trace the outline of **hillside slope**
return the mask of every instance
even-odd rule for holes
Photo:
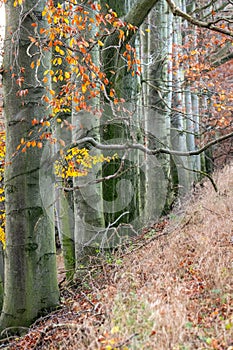
[[[114,349],[181,350],[206,349],[233,350],[233,178],[233,166],[228,166],[214,176],[219,192],[215,192],[211,184],[207,181],[192,195],[192,199],[186,202],[183,208],[177,208],[167,220],[163,220],[153,228],[145,230],[143,235],[113,256],[109,255],[107,260],[84,271],[83,276],[74,287],[62,286],[62,309],[55,312],[37,321],[23,338],[2,341],[2,347],[9,349],[101,349],[110,350]]]

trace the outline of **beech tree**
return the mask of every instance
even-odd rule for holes
[[[45,5],[44,1],[25,1],[23,6],[15,6],[14,2],[10,1],[5,4],[6,18],[6,26],[3,82],[4,92],[4,113],[6,120],[6,160],[7,166],[5,172],[6,218],[6,237],[4,299],[1,317],[1,328],[24,325],[28,325],[42,310],[57,306],[59,302],[59,296],[56,272],[56,253],[53,216],[53,208],[51,208],[50,219],[44,209],[40,193],[39,176],[42,142],[36,141],[35,146],[28,148],[26,144],[20,152],[15,155],[18,146],[23,143],[31,129],[33,119],[46,119],[48,112],[47,107],[42,98],[47,93],[46,88],[42,83],[44,69],[50,69],[51,52],[47,51],[41,52],[40,47],[30,45],[30,36],[37,39],[41,28],[48,28],[48,23],[41,15]],[[36,75],[30,66],[35,58],[37,62]],[[50,196],[54,197],[53,188],[50,188]]]

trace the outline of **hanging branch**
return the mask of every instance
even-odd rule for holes
[[[228,36],[233,37],[233,31],[223,28],[217,26],[212,22],[207,22],[199,20],[195,18],[183,11],[177,6],[173,0],[166,0],[174,16],[179,16],[183,18],[189,22],[190,23],[196,26],[206,28],[216,32],[224,34]]]
[[[90,144],[98,149],[103,150],[114,150],[118,151],[123,150],[131,150],[135,149],[140,150],[145,153],[149,155],[167,154],[171,155],[180,156],[191,156],[198,155],[205,151],[212,146],[230,138],[233,137],[233,132],[230,133],[222,136],[209,142],[199,149],[193,151],[183,152],[181,151],[171,150],[167,148],[162,148],[152,149],[148,148],[141,144],[127,142],[123,144],[104,144],[97,142],[94,138],[90,137],[85,137],[79,140],[75,141],[75,143],[71,147],[75,147],[83,143],[90,143]],[[71,148],[70,145],[69,148]]]

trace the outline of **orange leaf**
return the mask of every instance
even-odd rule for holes
[[[49,82],[48,81],[48,77],[45,77],[41,80],[45,83]]]
[[[32,123],[33,126],[38,124],[38,122],[36,118],[34,118],[31,123]]]
[[[43,97],[44,101],[48,103],[50,101],[48,97],[49,96],[44,95]]]
[[[64,140],[60,139],[59,142],[61,145],[61,146],[65,147],[65,144]]]
[[[111,96],[109,97],[114,97],[114,91],[115,90],[111,89],[109,95]]]
[[[46,32],[46,29],[42,28],[40,28],[40,34],[44,34],[42,33]]]

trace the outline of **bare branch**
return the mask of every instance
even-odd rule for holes
[[[230,138],[233,137],[233,132],[230,133],[222,136],[218,138],[211,141],[199,149],[192,151],[185,152],[173,150],[171,150],[167,148],[162,148],[152,149],[148,148],[141,144],[135,143],[126,142],[123,144],[104,144],[97,142],[94,138],[90,137],[85,137],[81,139],[76,141],[73,145],[73,147],[75,147],[83,143],[89,143],[98,149],[103,150],[114,150],[118,151],[123,150],[130,150],[135,149],[140,150],[145,153],[151,155],[166,154],[180,156],[189,156],[198,155],[205,151],[210,147],[221,142]]]
[[[173,0],[166,0],[172,12],[175,16],[179,16],[183,18],[189,22],[190,23],[196,26],[206,28],[216,32],[224,34],[228,36],[233,37],[233,31],[223,28],[215,26],[212,22],[206,22],[199,20],[195,18],[183,11],[177,6]]]

